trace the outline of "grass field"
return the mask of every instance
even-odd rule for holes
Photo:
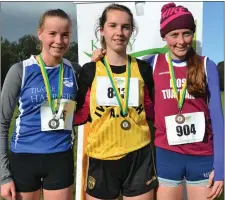
[[[14,113],[13,119],[10,126],[9,135],[9,140],[10,140],[14,126],[15,120],[16,115],[17,117],[17,108]],[[75,172],[76,174],[76,161],[77,145],[77,136],[76,138],[77,134],[75,137],[74,146],[74,159],[75,163],[74,161]],[[224,92],[221,92],[221,97],[223,109],[224,112]],[[219,198],[216,199],[218,200],[224,200],[224,195],[220,195],[222,196]],[[74,191],[74,196],[75,194],[75,189]],[[76,182],[76,179],[75,180]]]
[[[224,113],[224,92],[221,92],[221,98],[223,110]]]

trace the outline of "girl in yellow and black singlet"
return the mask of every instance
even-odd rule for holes
[[[75,124],[85,123],[89,119],[91,123],[86,152],[89,158],[89,162],[87,178],[86,199],[117,199],[121,192],[126,200],[136,197],[143,200],[149,200],[153,199],[153,189],[157,187],[158,183],[155,172],[152,154],[150,146],[151,140],[149,127],[145,118],[153,116],[153,78],[148,74],[152,74],[152,68],[145,62],[127,55],[126,50],[128,42],[135,28],[132,12],[127,7],[117,4],[111,4],[103,12],[99,20],[99,27],[102,45],[107,50],[107,54],[100,61],[87,63],[81,68],[78,84],[79,88],[77,100],[78,116],[80,110],[85,109],[89,115],[86,119],[76,118]]]

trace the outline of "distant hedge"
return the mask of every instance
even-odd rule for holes
[[[217,66],[218,68],[219,73],[220,85],[220,90],[223,91],[224,91],[224,61],[220,62],[219,62]]]

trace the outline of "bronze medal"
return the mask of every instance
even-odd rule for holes
[[[131,126],[131,123],[127,120],[123,120],[120,125],[122,126],[120,127],[124,130],[130,130]]]
[[[51,129],[57,129],[58,128],[60,123],[59,124],[59,120],[53,119],[51,119],[48,124]]]
[[[183,124],[185,122],[185,118],[184,115],[180,114],[178,114],[177,116],[176,114],[175,121],[179,124]]]

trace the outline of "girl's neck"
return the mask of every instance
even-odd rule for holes
[[[57,58],[49,54],[42,51],[41,54],[42,54],[42,58],[46,66],[51,67],[55,66],[59,64],[60,64],[60,63],[62,59],[63,58]]]
[[[174,55],[171,51],[170,56],[171,54],[171,59],[174,60],[184,61],[186,57],[186,55],[182,56],[178,56]]]
[[[126,60],[127,56],[126,52],[120,53],[122,52],[118,53],[109,49],[107,49],[107,55],[106,53],[108,60],[109,64],[115,66],[119,66],[126,65]]]

